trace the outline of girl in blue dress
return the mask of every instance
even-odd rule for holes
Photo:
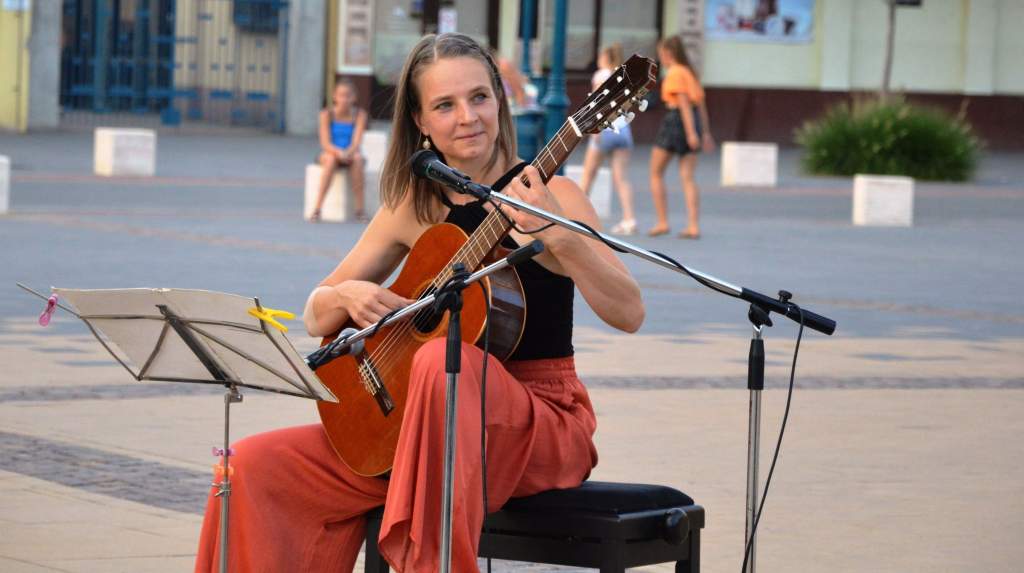
[[[320,111],[319,128],[319,140],[322,149],[318,161],[322,169],[317,200],[310,220],[316,222],[320,220],[321,209],[333,174],[339,167],[348,169],[350,187],[352,191],[356,219],[361,222],[366,222],[364,190],[365,176],[365,159],[360,151],[361,141],[367,125],[367,113],[356,106],[356,92],[353,84],[347,80],[342,80],[335,86],[331,106]]]

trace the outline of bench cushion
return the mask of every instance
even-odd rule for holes
[[[547,491],[527,497],[510,499],[503,507],[503,511],[514,512],[538,512],[542,511],[557,512],[574,511],[613,515],[693,505],[693,499],[681,491],[666,486],[645,484],[586,481],[578,487],[569,489]]]

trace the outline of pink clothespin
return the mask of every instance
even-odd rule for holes
[[[216,457],[220,457],[224,455],[224,449],[213,446],[212,449],[212,455]],[[228,448],[227,453],[228,457],[233,456],[234,452],[233,448]]]
[[[52,316],[56,309],[58,301],[58,296],[54,294],[48,298],[46,307],[39,317],[38,321],[39,325],[44,327],[49,324]]]

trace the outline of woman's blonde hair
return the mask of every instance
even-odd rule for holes
[[[433,222],[440,206],[439,195],[442,191],[437,184],[415,177],[411,169],[410,157],[422,146],[423,138],[413,115],[420,112],[420,94],[417,89],[416,80],[426,67],[440,59],[470,57],[482,62],[489,71],[492,89],[498,105],[498,136],[495,148],[485,167],[488,171],[500,161],[507,166],[517,155],[514,125],[499,71],[488,50],[466,35],[454,33],[426,36],[419,41],[409,54],[396,87],[389,149],[382,170],[380,189],[382,200],[387,207],[394,209],[411,190],[416,218],[422,223]],[[438,151],[442,162],[445,157]]]
[[[623,48],[621,43],[617,42],[603,48],[601,52],[607,59],[609,64],[610,69],[616,69],[623,63]]]

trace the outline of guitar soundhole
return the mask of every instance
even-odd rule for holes
[[[412,320],[414,326],[418,333],[425,334],[433,332],[440,324],[444,317],[444,312],[435,312],[433,305],[419,311]],[[436,288],[431,286],[422,293],[419,298],[422,298],[435,292]]]

